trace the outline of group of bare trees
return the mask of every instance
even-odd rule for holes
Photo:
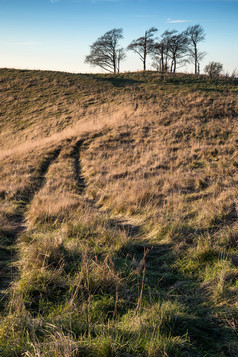
[[[205,33],[201,25],[195,25],[189,27],[184,31],[180,33],[175,30],[171,31],[167,30],[158,38],[154,37],[158,30],[157,28],[153,27],[148,30],[140,37],[132,41],[127,48],[138,55],[143,64],[143,70],[146,70],[147,60],[149,55],[152,59],[152,66],[157,70],[163,72],[170,72],[175,73],[178,68],[185,65],[187,63],[193,63],[195,75],[200,73],[200,63],[206,53],[198,49],[199,43],[205,40]],[[98,66],[107,71],[114,73],[120,73],[120,64],[126,57],[126,50],[120,46],[120,41],[123,37],[123,30],[115,28],[107,32],[96,40],[90,47],[90,54],[86,57],[85,62],[94,66]]]
[[[168,30],[163,33],[159,42],[155,42],[154,49],[152,53],[153,59],[153,67],[162,72],[171,72],[175,73],[178,67],[182,67],[187,63],[193,63],[195,70],[194,69],[195,74],[200,74],[200,63],[206,53],[198,50],[198,45],[200,42],[205,40],[205,33],[203,29],[200,25],[195,25],[188,28],[184,32],[179,33],[175,30],[170,31]]]

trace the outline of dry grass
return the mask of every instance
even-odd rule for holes
[[[114,76],[106,75],[88,76],[49,72],[1,70],[0,75],[4,93],[2,107],[0,168],[1,234],[0,251],[3,262],[2,285],[2,323],[0,333],[0,350],[3,356],[23,355],[28,356],[134,356],[237,356],[237,349],[235,334],[237,319],[237,197],[238,167],[237,144],[238,124],[237,83],[229,79],[211,79],[182,75],[161,77],[156,73],[139,73]]]

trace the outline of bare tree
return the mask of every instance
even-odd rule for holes
[[[177,31],[174,30],[174,34],[170,36],[169,40],[168,55],[171,59],[171,61],[170,72],[176,73],[177,65],[183,65],[185,62],[185,57],[187,56],[188,46],[188,40],[186,32],[176,33]]]
[[[236,67],[232,72],[231,74],[231,78],[234,78],[232,79],[238,78],[238,71]]]
[[[223,69],[223,65],[221,63],[217,62],[210,62],[209,64],[205,66],[204,71],[206,73],[211,77],[215,77],[220,75],[222,73]]]
[[[132,41],[130,45],[128,46],[128,50],[132,50],[139,55],[140,58],[143,63],[143,69],[146,70],[146,63],[147,55],[153,52],[154,45],[154,41],[155,41],[153,37],[155,33],[155,32],[159,31],[154,27],[153,27],[146,31],[145,32],[144,36]]]
[[[123,38],[122,31],[124,30],[115,28],[105,33],[102,37],[101,35],[90,47],[90,55],[86,56],[85,63],[88,63],[94,66],[98,66],[107,71],[114,73],[119,72],[120,63],[125,57],[125,53],[123,49],[119,47],[119,41]]]
[[[170,44],[171,36],[177,32],[174,30],[171,31],[167,30],[162,34],[160,42],[158,42],[154,43],[153,50],[153,61],[154,59],[153,65],[155,68],[159,68],[159,69],[162,73],[168,71],[168,66],[169,68],[168,61],[169,54],[170,48]]]
[[[190,63],[193,63],[195,67],[195,74],[199,74],[200,70],[200,62],[204,57],[206,54],[206,52],[201,52],[198,50],[198,46],[199,42],[201,42],[205,40],[205,32],[201,25],[198,24],[187,28],[186,33],[188,40],[189,47],[188,48],[190,60]]]
[[[120,65],[122,61],[126,58],[125,50],[123,48],[119,48],[117,51],[116,55],[117,59],[117,72],[120,73]]]
[[[158,71],[164,72],[164,47],[162,42],[156,42],[154,45],[152,56],[153,61],[152,63],[152,67],[153,67]]]
[[[152,57],[153,58],[152,67],[154,67],[157,71],[161,71],[163,73],[165,70],[165,55],[166,47],[163,41],[159,41],[161,42],[156,42],[154,45]]]

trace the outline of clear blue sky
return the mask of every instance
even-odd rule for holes
[[[123,28],[124,34],[122,45],[126,47],[132,40],[142,35],[145,30],[153,26],[159,28],[158,35],[162,34],[167,29],[174,29],[181,31],[194,24],[201,24],[206,32],[206,41],[200,45],[201,50],[205,50],[207,54],[201,66],[202,70],[208,62],[213,60],[223,63],[225,70],[231,72],[238,67],[238,0],[90,0],[0,0],[0,67],[59,70],[73,72],[100,72],[100,67],[91,67],[84,63],[85,56],[89,53],[89,47],[97,38],[113,28]],[[122,71],[130,71],[142,69],[142,63],[135,54],[128,52],[127,58],[121,67]]]

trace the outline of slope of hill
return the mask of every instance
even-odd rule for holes
[[[238,233],[237,229],[238,165],[238,81],[227,78],[210,79],[206,77],[179,74],[162,76],[154,72],[113,75],[79,75],[67,73],[0,69],[1,94],[0,151],[0,257],[1,261],[0,284],[1,295],[0,356],[237,356],[238,348],[236,330],[238,318],[237,284],[238,270]]]

